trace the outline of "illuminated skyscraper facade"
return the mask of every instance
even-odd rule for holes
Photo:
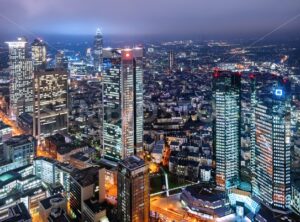
[[[174,53],[175,52],[171,51],[169,53],[169,70],[172,71],[174,67]]]
[[[39,39],[35,39],[31,45],[31,50],[32,56],[33,66],[35,70],[46,68],[47,59],[46,56],[46,45],[43,41]]]
[[[216,72],[213,76],[214,108],[215,109],[214,132],[214,144],[216,163],[216,182],[218,187],[225,190],[236,186],[239,181],[239,166],[240,144],[240,86],[241,78],[239,74],[228,72]]]
[[[33,130],[33,134],[39,143],[43,142],[45,137],[67,130],[68,120],[68,74],[64,71],[58,69],[54,70],[53,69],[49,70],[41,71],[35,73],[34,84],[34,101]]]
[[[95,71],[97,71],[101,70],[103,55],[103,37],[100,29],[98,28],[96,32],[96,34],[94,40],[93,53],[94,63],[94,67]]]
[[[26,48],[27,40],[22,37],[17,39],[17,41],[11,42],[7,42],[9,49],[9,58],[10,80],[10,116],[15,119],[24,112],[33,112],[33,66],[32,62],[28,57],[28,53]]]
[[[291,125],[291,100],[287,88],[281,86],[275,86],[271,95],[260,95],[255,110],[255,143],[253,171],[254,175],[252,183],[253,189],[253,194],[259,198],[263,203],[272,208],[281,210],[285,210],[289,207],[291,196],[291,140],[292,136]]]
[[[149,171],[148,167],[143,160],[135,156],[131,156],[119,162],[118,169],[118,176],[117,194],[118,208],[118,221],[123,222],[142,222],[149,222],[150,203],[149,182]]]
[[[139,154],[142,150],[143,144],[143,67],[143,50],[139,48],[132,49],[124,49],[120,50],[114,49],[106,49],[102,52],[104,56],[103,61],[103,107],[104,111],[103,128],[103,148],[104,156],[108,158],[116,161],[135,154]]]
[[[55,58],[55,67],[59,69],[68,69],[68,58],[65,57],[64,51],[60,50],[59,50],[56,55]]]

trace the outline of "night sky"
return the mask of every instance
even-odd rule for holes
[[[98,26],[102,28],[104,34],[111,35],[126,35],[130,36],[139,35],[222,35],[226,34],[237,35],[242,34],[265,33],[275,28],[296,15],[300,13],[300,0],[0,0],[0,30],[2,35],[13,35],[22,34],[26,35],[31,32],[39,34],[55,34],[84,35],[93,34]],[[283,32],[298,32],[300,29],[300,16],[279,31]]]

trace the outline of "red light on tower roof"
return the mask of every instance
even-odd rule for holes
[[[251,73],[250,75],[249,73],[249,77],[252,79],[256,78],[255,77],[255,74]]]
[[[127,58],[131,56],[129,55],[131,54],[127,53],[125,55]]]
[[[217,71],[216,70],[213,74],[214,79],[215,78],[218,78],[220,75],[221,74]]]
[[[214,71],[217,72],[221,71],[220,70],[220,68],[218,67],[214,67]]]
[[[287,83],[288,80],[285,78],[283,80],[284,85],[286,83]]]

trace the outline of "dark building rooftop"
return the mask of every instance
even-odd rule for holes
[[[185,188],[185,190],[189,192],[194,198],[212,202],[224,199],[225,197],[225,193],[222,191],[200,185],[193,185]]]
[[[50,216],[49,214],[48,221],[51,222],[70,222],[69,218],[67,216],[65,211],[61,208],[53,208],[51,211]]]
[[[57,146],[59,146],[63,144],[65,144],[65,137],[61,134],[57,133],[57,134],[52,135],[48,137],[46,137],[46,141],[47,140],[53,143]]]
[[[26,123],[26,124],[30,124],[29,125],[33,123],[33,117],[28,113],[25,112],[21,114],[18,118],[20,120]]]
[[[143,136],[144,143],[151,144],[155,141],[154,140],[150,135],[146,134]]]
[[[54,195],[40,201],[40,202],[44,209],[48,209],[52,207],[52,205],[54,205],[56,203],[60,202],[64,200],[64,198],[61,194],[58,194]]]
[[[90,167],[88,168],[76,171],[71,173],[71,177],[76,181],[83,187],[85,187],[95,183],[98,179],[99,169],[99,167]]]
[[[97,198],[93,197],[91,198],[84,201],[84,202],[89,209],[94,213],[96,214],[106,209],[106,204],[104,203],[99,203]]]
[[[49,190],[50,194],[53,195],[64,192],[64,188],[58,181],[57,183],[51,184],[50,183]]]
[[[82,152],[77,152],[79,153],[76,153],[70,156],[72,158],[85,162],[89,160],[90,158],[84,155],[86,154]]]
[[[11,138],[4,143],[5,144],[8,146],[14,146],[14,147],[26,144],[27,143],[31,143],[35,141],[34,137],[30,135],[21,135],[19,136],[15,136]]]
[[[0,219],[0,222],[19,222],[31,220],[31,217],[24,203],[22,202],[13,206],[8,208],[9,213],[7,217],[2,219]]]
[[[119,162],[119,166],[120,165],[125,168],[129,170],[133,170],[144,166],[145,165],[145,161],[135,156],[131,156]]]

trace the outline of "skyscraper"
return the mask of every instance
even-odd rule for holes
[[[55,58],[55,63],[56,63],[55,67],[61,69],[67,69],[68,67],[68,60],[65,56],[64,51],[60,50],[59,50],[56,55]]]
[[[39,143],[43,142],[44,138],[59,132],[67,130],[68,118],[68,75],[65,71],[58,69],[51,69],[43,71],[39,71],[35,73],[34,82],[34,102],[33,125],[33,134]]]
[[[118,183],[117,194],[118,210],[118,220],[122,222],[129,222],[127,221],[136,222],[141,222],[139,221],[148,222],[149,220],[150,203],[149,182],[149,171],[148,167],[143,160],[135,156],[131,156],[119,162],[118,169]]]
[[[103,37],[100,29],[98,28],[96,32],[96,34],[94,40],[93,53],[94,63],[94,67],[95,71],[97,71],[101,70],[103,54]]]
[[[175,64],[174,59],[174,53],[175,52],[171,51],[169,53],[169,71],[172,71],[174,67],[174,62]]]
[[[241,182],[247,182],[250,186],[251,182],[251,155],[255,155],[250,151],[252,151],[251,147],[255,142],[255,123],[254,112],[256,101],[257,82],[256,80],[260,73],[249,73],[245,72],[241,77],[241,87],[240,91],[241,103],[241,155],[240,164],[241,162],[240,171],[240,178]]]
[[[28,53],[26,48],[27,40],[21,36],[17,41],[11,42],[7,42],[9,49],[9,58],[10,80],[10,116],[14,119],[24,112],[33,112],[33,66],[32,62],[28,57]]]
[[[254,175],[252,183],[253,189],[253,194],[259,198],[264,204],[272,208],[280,210],[285,210],[289,207],[291,196],[291,175],[290,177],[291,166],[291,100],[287,83],[281,83],[273,87],[272,94],[260,94],[257,99],[257,104],[255,110],[255,138]]]
[[[215,108],[214,133],[214,146],[216,158],[216,183],[219,188],[226,189],[236,186],[239,181],[239,166],[240,144],[240,86],[241,78],[239,74],[228,72],[216,72],[213,76],[214,110]]]
[[[135,154],[140,154],[143,146],[143,67],[143,50],[140,48],[136,48],[132,49],[124,49],[120,50],[114,49],[105,49],[103,52],[104,56],[103,63],[104,70],[103,75],[103,107],[104,111],[103,128],[103,151],[105,157],[116,161]]]
[[[40,39],[35,39],[31,45],[31,49],[33,65],[35,71],[36,70],[46,68],[47,59],[46,56],[46,44]]]

